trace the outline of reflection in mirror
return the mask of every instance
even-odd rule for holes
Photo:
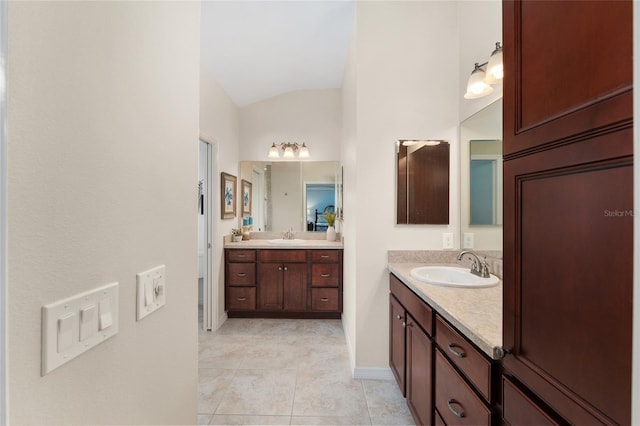
[[[267,231],[280,232],[291,228],[295,231],[326,231],[327,224],[324,218],[324,210],[339,211],[341,199],[338,195],[340,187],[339,177],[340,166],[338,162],[330,161],[306,161],[302,162],[288,161],[272,162],[250,161],[240,161],[240,177],[252,183],[252,204],[253,232]]]
[[[461,247],[483,250],[502,250],[502,100],[499,99],[467,119],[461,123],[460,131],[461,197]]]
[[[397,224],[449,224],[449,142],[440,140],[400,140],[396,143],[397,165]]]

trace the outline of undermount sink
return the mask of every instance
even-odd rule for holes
[[[415,279],[430,284],[452,287],[473,288],[482,288],[496,286],[499,282],[499,278],[491,274],[489,278],[485,278],[472,274],[468,268],[455,267],[451,266],[425,266],[414,268],[410,271],[410,275]]]
[[[285,239],[281,238],[279,239],[274,239],[268,240],[269,243],[274,244],[280,244],[284,245],[293,244],[299,244],[304,242],[306,240],[300,239]]]

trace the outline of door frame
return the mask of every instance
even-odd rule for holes
[[[7,106],[6,93],[7,51],[7,0],[1,0],[0,5],[0,337],[0,374],[0,425],[6,425],[8,421],[8,403],[7,373],[8,357],[7,350],[8,346],[7,327],[7,276],[8,240],[7,235],[8,189],[7,156],[8,148],[6,114]]]
[[[218,195],[216,180],[217,172],[217,157],[218,145],[211,139],[201,134],[198,143],[204,143],[206,146],[206,166],[204,180],[204,195],[205,211],[204,226],[205,238],[203,285],[203,321],[202,326],[205,331],[215,330],[217,327],[218,313],[218,294],[215,290],[213,285],[216,271],[215,263],[217,247],[214,243],[217,232],[217,226],[215,226],[214,221],[217,216],[214,210],[217,205],[214,201]]]

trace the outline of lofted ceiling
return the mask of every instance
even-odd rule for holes
[[[304,0],[277,1],[271,0],[255,1],[231,0],[227,1],[206,1],[202,2],[201,25],[201,59],[203,64],[239,107],[294,90],[337,88],[341,87],[355,13],[355,0],[326,0],[322,1]]]

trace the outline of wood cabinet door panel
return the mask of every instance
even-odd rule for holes
[[[461,335],[456,331],[441,318],[437,315],[436,320],[436,341],[443,352],[466,376],[472,382],[488,401],[493,402],[493,396],[491,390],[491,381],[492,367],[490,362]]]
[[[433,336],[433,310],[421,299],[407,287],[396,277],[392,274],[390,274],[390,291],[397,299],[412,315],[418,323],[429,336]]]
[[[528,426],[560,425],[551,416],[513,383],[507,377],[503,376],[502,385],[503,383],[503,418],[509,425]]]
[[[256,250],[231,249],[226,249],[227,259],[228,262],[255,262],[256,258]]]
[[[284,249],[274,249],[272,250],[267,249],[259,251],[259,261],[264,262],[306,262],[307,258],[307,254],[306,250]]]
[[[312,298],[312,303],[311,309],[314,311],[340,311],[339,289],[335,288],[314,288],[311,290]]]
[[[227,304],[227,309],[231,311],[235,310],[244,311],[256,309],[256,287],[228,287]]]
[[[313,264],[311,270],[311,281],[312,286],[324,286],[333,287],[338,286],[339,282],[339,264],[329,264]]]
[[[307,264],[285,264],[283,267],[283,277],[284,293],[283,297],[284,301],[283,306],[285,311],[303,311],[307,310],[307,290],[308,286],[307,279]]]
[[[406,393],[407,403],[412,414],[417,424],[427,425],[432,423],[432,379],[433,375],[432,368],[433,344],[429,337],[425,334],[410,315],[407,315],[406,336],[406,345],[407,349],[406,358]]]
[[[505,162],[505,201],[505,215],[515,219],[505,222],[505,314],[504,341],[509,353],[504,363],[518,378],[570,422],[583,423],[598,418],[600,422],[630,423],[632,286],[633,264],[633,159],[628,157],[543,170],[539,170],[546,152]]]
[[[258,299],[258,309],[263,310],[282,310],[283,308],[284,291],[283,282],[283,265],[275,263],[260,263],[259,268]]]
[[[474,392],[473,390],[456,371],[439,351],[435,349],[435,405],[442,418],[447,425],[491,425],[493,415],[491,411]]]
[[[312,250],[311,255],[311,260],[316,263],[321,262],[339,262],[340,258],[341,250]]]
[[[504,86],[504,111],[505,133],[514,137],[505,137],[505,155],[549,143],[554,143],[560,139],[590,132],[628,120],[632,101],[632,1],[512,1],[503,1],[505,79]]]
[[[405,388],[405,328],[404,324],[406,320],[405,309],[391,293],[390,298],[389,327],[390,332],[389,353],[389,364],[393,374],[400,388],[403,395],[406,395]]]
[[[227,279],[227,284],[231,286],[251,286],[256,284],[256,278],[255,274],[256,267],[255,263],[228,263],[228,267],[227,270],[228,274]]]

